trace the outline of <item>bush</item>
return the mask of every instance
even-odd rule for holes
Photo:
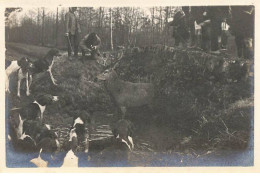
[[[232,104],[242,99],[246,99],[252,96],[252,88],[253,86],[247,76],[248,73],[246,63],[249,61],[240,60],[236,58],[229,58],[225,55],[212,55],[201,51],[185,49],[175,49],[170,51],[166,48],[154,50],[155,48],[136,52],[128,52],[122,59],[116,69],[122,79],[133,82],[151,82],[156,86],[157,94],[155,101],[155,107],[159,117],[164,125],[170,125],[174,124],[188,135],[192,135],[202,139],[206,142],[219,136],[231,135],[227,133],[223,122],[227,125],[230,131],[242,131],[250,133],[250,122],[252,114],[248,113],[253,106],[250,106],[243,109],[238,108],[236,109],[244,113],[244,115],[237,113],[224,113]],[[248,142],[248,137],[242,140]],[[233,138],[235,141],[239,138]],[[249,135],[242,135],[245,137]]]

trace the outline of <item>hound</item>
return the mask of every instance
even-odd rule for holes
[[[40,59],[33,63],[33,74],[36,74],[47,71],[50,75],[51,80],[54,85],[57,85],[56,81],[53,76],[52,73],[52,67],[54,63],[54,57],[56,57],[61,56],[61,55],[57,49],[52,49],[41,59]]]
[[[8,66],[5,71],[6,73],[5,87],[5,91],[8,93],[10,93],[9,86],[9,79],[10,75],[18,71],[18,77],[17,92],[17,96],[20,97],[20,86],[22,79],[26,79],[26,95],[29,96],[30,94],[29,88],[32,81],[32,77],[33,76],[29,75],[29,68],[32,66],[28,59],[24,57],[17,61],[12,61]]]

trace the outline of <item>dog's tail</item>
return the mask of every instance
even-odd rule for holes
[[[13,111],[21,109],[21,107],[19,108],[15,107],[9,110],[12,111]]]

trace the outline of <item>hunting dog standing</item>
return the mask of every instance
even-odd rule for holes
[[[17,92],[17,96],[20,97],[20,85],[22,80],[25,79],[26,79],[26,95],[29,96],[30,94],[30,93],[29,89],[32,78],[33,77],[29,76],[29,70],[31,65],[28,59],[24,57],[17,61],[13,61],[7,64],[8,65],[5,71],[6,72],[5,89],[6,92],[10,93],[9,86],[9,79],[10,75],[18,71],[18,77]]]
[[[51,80],[54,85],[57,85],[56,80],[54,78],[52,74],[52,67],[55,61],[54,58],[57,57],[61,56],[61,55],[57,49],[51,49],[43,58],[38,60],[33,63],[32,74],[36,74],[47,71],[50,75]]]

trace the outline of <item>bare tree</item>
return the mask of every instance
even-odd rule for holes
[[[58,8],[57,6],[56,20],[56,41],[55,45],[57,48],[58,44],[58,28],[59,24],[58,21],[59,23],[58,19],[59,21],[58,16]]]
[[[44,37],[44,32],[45,18],[45,10],[46,9],[42,8],[43,12],[42,10],[42,27],[41,36],[42,36],[41,43],[43,47],[45,44],[44,39],[45,35]]]
[[[144,9],[136,7],[123,7],[109,8],[101,7],[97,8],[89,7],[79,7],[79,21],[81,25],[82,34],[84,35],[92,31],[96,31],[102,39],[102,48],[114,49],[115,45],[138,46],[151,45],[149,44],[156,43],[169,44],[168,40],[172,40],[168,35],[167,22],[169,18],[173,16],[174,10],[178,7],[172,7],[154,7],[150,8],[150,15]],[[24,42],[35,44],[48,45],[55,46],[59,48],[64,48],[66,44],[64,36],[65,30],[65,14],[68,9],[60,7],[55,9],[55,12],[50,11],[46,8],[42,8],[34,9],[25,13],[22,18],[18,19],[14,14],[12,17],[12,24],[6,24],[6,28],[13,28],[12,30],[6,29],[6,39],[9,35],[9,40],[23,43]],[[14,26],[16,20],[17,25]],[[21,23],[22,20],[25,23]]]
[[[113,49],[113,22],[112,18],[113,20],[112,13],[113,15],[112,10],[112,8],[109,9],[110,13],[110,38],[111,44],[110,42],[111,48],[112,51]]]
[[[179,7],[176,7],[168,6],[164,8],[165,13],[164,22],[165,26],[164,24],[163,34],[161,34],[165,37],[163,37],[164,39],[163,43],[165,44],[163,45],[169,45],[169,42],[172,40],[169,33],[170,32],[170,28],[167,24],[170,17],[171,19],[174,15],[174,11]]]

